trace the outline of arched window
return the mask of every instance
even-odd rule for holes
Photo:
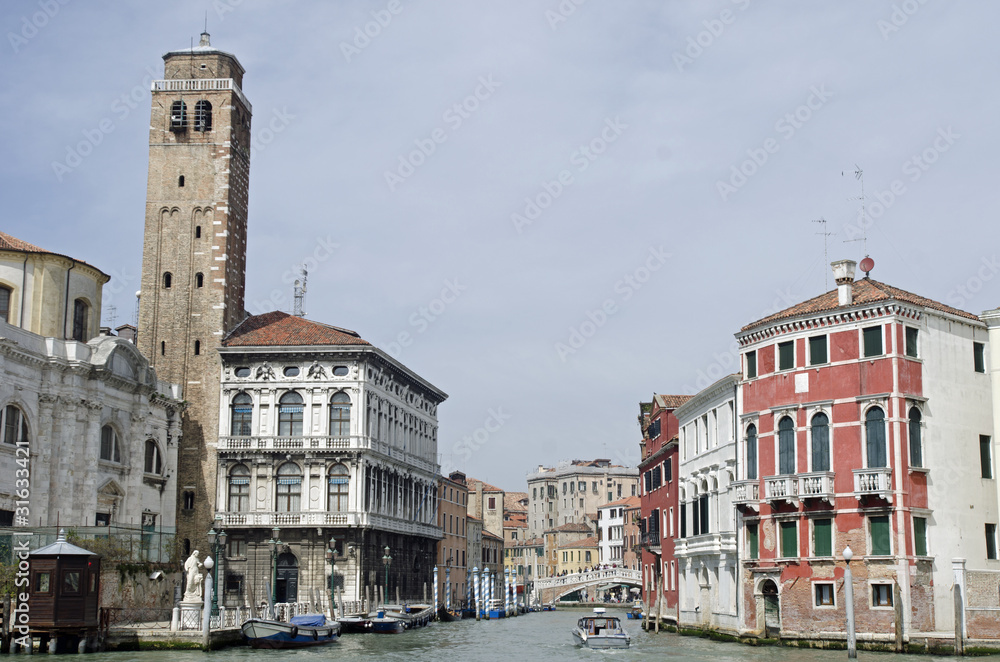
[[[244,464],[238,464],[232,468],[229,474],[228,511],[233,512],[245,512],[249,510],[250,476],[250,471]]]
[[[27,444],[29,440],[27,423],[26,418],[21,410],[16,405],[7,405],[3,411],[2,430],[4,443],[13,445],[19,442]]]
[[[329,475],[327,510],[331,512],[345,512],[349,510],[348,500],[349,480],[349,470],[344,464],[336,464],[330,468]]]
[[[145,448],[144,471],[148,474],[162,475],[162,459],[159,447],[154,440],[151,439],[146,441]]]
[[[194,347],[194,355],[200,355],[200,353],[201,345],[200,340],[195,340]]]
[[[351,402],[349,397],[346,392],[341,391],[333,395],[330,406],[330,422],[329,433],[331,436],[346,437],[350,435],[350,424]]]
[[[921,426],[922,416],[920,410],[913,406],[909,411],[908,422],[910,461],[911,466],[916,467],[922,467],[922,445]]]
[[[165,272],[163,275],[163,288],[167,289],[171,288],[172,284],[172,274],[169,272]]]
[[[201,232],[201,227],[200,225],[195,227],[195,238],[201,238],[202,230]]]
[[[277,474],[276,497],[276,512],[298,512],[300,508],[301,482],[302,482],[301,470],[298,465],[293,462],[287,462],[278,468]]]
[[[196,287],[198,288],[202,288],[204,283],[204,278],[203,273],[198,272],[200,273],[196,273],[195,279],[196,281]]]
[[[788,475],[796,473],[795,451],[795,435],[794,424],[791,418],[787,416],[779,420],[778,435],[779,474],[784,475]]]
[[[205,100],[199,100],[196,104],[195,108],[194,129],[197,131],[210,131],[212,127],[212,107],[209,101]]]
[[[829,419],[825,413],[820,412],[813,416],[811,424],[811,447],[812,471],[816,472],[825,471],[829,471],[830,467],[829,430]]]
[[[182,131],[186,130],[187,116],[186,104],[182,101],[179,100],[172,103],[170,114],[170,127],[171,131]]]
[[[11,301],[12,290],[8,287],[0,286],[0,320],[9,323],[10,301]]]
[[[757,429],[755,425],[751,424],[747,429],[746,438],[747,449],[746,450],[746,460],[747,464],[746,471],[746,478],[753,480],[758,478],[757,441]]]
[[[81,342],[86,342],[86,338],[88,322],[88,311],[89,307],[85,300],[77,298],[74,302],[74,311],[73,320],[72,339]]]
[[[252,427],[252,417],[253,407],[252,396],[242,391],[233,398],[231,406],[231,423],[230,434],[233,436],[250,436]]]
[[[279,401],[278,430],[278,436],[291,437],[302,435],[303,417],[303,399],[298,393],[292,392],[288,392],[281,397]]]
[[[873,407],[866,412],[866,443],[867,467],[872,468],[887,467],[887,457],[885,423],[884,411],[878,407]]]
[[[109,425],[102,426],[101,436],[100,459],[111,462],[120,463],[121,459],[119,444],[117,433],[113,427]]]

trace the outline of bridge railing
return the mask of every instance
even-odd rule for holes
[[[634,584],[639,584],[641,580],[640,571],[623,568],[615,568],[603,570],[595,570],[587,572],[573,573],[561,576],[535,580],[535,587],[540,590],[576,584],[584,585],[601,583],[618,582]]]

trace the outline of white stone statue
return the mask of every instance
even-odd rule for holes
[[[186,573],[187,584],[183,599],[184,602],[202,602],[204,574],[201,572],[204,566],[199,559],[199,554],[198,550],[194,550],[191,555],[184,563],[184,569]]]

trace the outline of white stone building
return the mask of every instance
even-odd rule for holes
[[[625,510],[639,505],[639,498],[630,496],[626,498],[617,500],[598,508],[597,512],[598,564],[616,565],[624,568]]]
[[[0,232],[0,526],[73,527],[83,533],[89,527],[131,528],[144,541],[142,552],[149,561],[168,560],[176,518],[176,450],[180,432],[179,411],[183,408],[179,387],[159,382],[153,369],[130,341],[98,332],[101,291],[107,275],[82,261],[52,253]]]
[[[736,477],[736,457],[737,387],[740,375],[729,375],[704,389],[674,411],[679,429],[679,512],[680,530],[674,544],[674,554],[677,562],[678,618],[679,625],[706,627],[734,631],[738,629],[737,606],[737,573],[738,567],[736,522],[729,487]]]
[[[529,501],[528,506],[528,538],[542,537],[546,531],[568,523],[579,524],[590,522],[589,516],[596,515],[598,507],[619,499],[638,495],[638,468],[614,465],[608,459],[596,459],[592,461],[561,462],[557,467],[538,466],[538,470],[527,475]]]
[[[447,395],[353,332],[278,312],[248,317],[224,338],[221,348],[221,385],[216,528],[223,527],[228,537],[224,571],[226,604],[265,601],[269,585],[278,602],[293,602],[327,590],[330,565],[325,557],[328,547],[334,551],[334,584],[349,602],[382,593],[387,572],[382,560],[389,546],[389,598],[418,599],[431,589],[437,542],[443,536],[437,524],[437,407]]]

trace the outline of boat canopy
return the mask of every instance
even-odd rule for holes
[[[326,625],[326,620],[324,614],[302,614],[304,615],[293,616],[289,621],[296,626],[319,627]]]

